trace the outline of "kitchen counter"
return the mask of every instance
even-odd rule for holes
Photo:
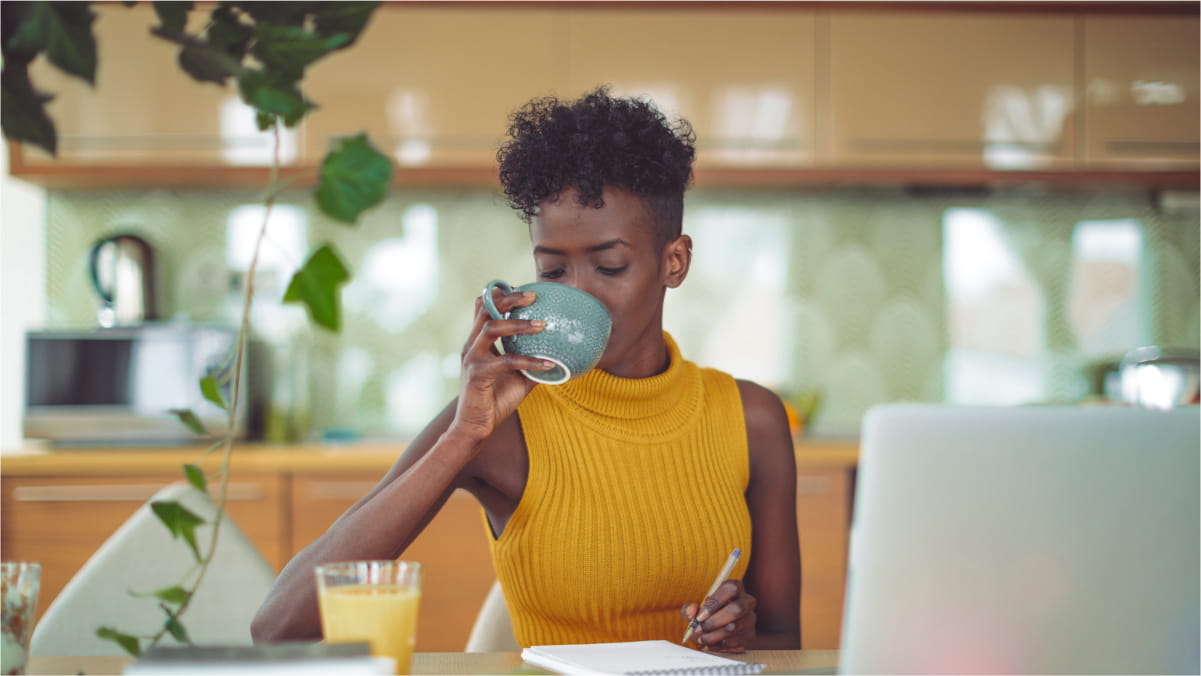
[[[30,446],[0,455],[0,474],[7,476],[87,476],[113,474],[157,475],[176,471],[182,464],[195,463],[214,469],[220,464],[222,452],[219,448],[201,459],[205,446],[69,448],[44,448]],[[290,472],[300,474],[359,472],[385,472],[404,451],[405,442],[371,442],[339,444],[314,443],[279,445],[248,443],[235,444],[230,470],[238,474]],[[850,469],[856,466],[858,458],[858,442],[854,439],[828,439],[803,437],[794,445],[798,471]]]

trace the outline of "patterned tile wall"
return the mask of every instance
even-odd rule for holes
[[[1144,193],[1012,190],[985,194],[913,193],[898,189],[829,189],[825,190],[697,190],[689,195],[685,228],[695,239],[695,262],[686,285],[669,293],[665,322],[690,358],[766,384],[789,396],[817,390],[823,403],[809,429],[818,434],[854,434],[865,409],[884,401],[944,401],[949,340],[943,254],[944,217],[948,209],[978,209],[994,216],[1043,294],[1042,355],[1047,401],[1075,401],[1081,397],[1081,365],[1088,361],[1065,318],[1073,226],[1084,219],[1136,219],[1144,230],[1145,250],[1139,306],[1150,342],[1198,346],[1198,212],[1163,211]],[[336,431],[374,437],[409,437],[457,393],[458,353],[468,330],[473,297],[489,278],[526,282],[534,277],[526,228],[497,195],[485,190],[401,190],[351,228],[322,218],[304,193],[284,195],[271,223],[253,316],[256,334],[271,348],[269,437],[293,440]],[[145,237],[156,249],[163,314],[205,323],[235,323],[241,312],[239,266],[260,216],[254,191],[141,191],[51,192],[48,197],[48,321],[57,326],[94,323],[97,302],[87,277],[87,254],[94,241],[115,232],[131,232]],[[313,245],[334,240],[355,273],[344,294],[344,330],[335,336],[310,327],[299,308],[278,303],[291,272]]]

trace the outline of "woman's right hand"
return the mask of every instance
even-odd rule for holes
[[[553,367],[552,363],[541,359],[513,354],[501,354],[495,345],[496,340],[504,336],[537,333],[543,329],[543,322],[535,320],[492,319],[485,308],[481,299],[477,297],[475,301],[475,319],[471,333],[464,346],[461,357],[461,388],[454,420],[451,425],[473,438],[482,440],[490,436],[499,424],[514,412],[519,404],[532,389],[535,384],[521,374],[521,370],[546,370]],[[504,314],[515,308],[529,305],[535,300],[534,292],[504,294],[498,289],[493,289],[493,296],[497,310]]]

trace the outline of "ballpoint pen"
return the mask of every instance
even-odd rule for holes
[[[741,554],[740,548],[735,548],[731,553],[710,588],[701,602],[702,609],[705,601],[716,592],[718,588],[727,578],[736,564]],[[690,621],[681,643],[685,645],[694,632],[699,628],[700,624],[695,618]],[[701,610],[698,610],[699,617]]]

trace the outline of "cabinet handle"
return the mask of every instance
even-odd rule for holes
[[[145,502],[165,486],[159,484],[100,484],[94,485],[20,486],[13,491],[14,498],[19,502]],[[253,501],[263,498],[264,492],[259,484],[248,482],[231,482],[228,487],[227,501]]]

